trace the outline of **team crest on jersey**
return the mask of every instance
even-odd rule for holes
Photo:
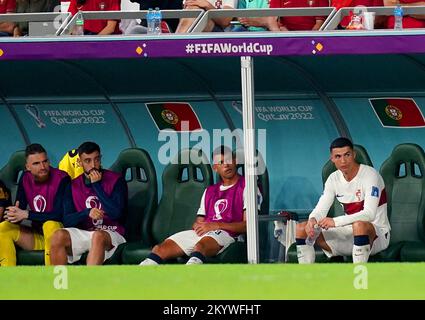
[[[398,121],[399,120],[403,117],[402,111],[398,108],[395,106],[391,105],[387,105],[385,108],[385,111],[388,116],[393,119]]]
[[[177,115],[177,114],[170,110],[166,109],[161,112],[161,117],[162,115],[163,120],[170,124],[174,125],[174,124],[178,123],[179,119]]]
[[[355,194],[355,195],[357,198],[358,202],[362,201],[361,200],[361,191],[362,190],[358,189]]]
[[[47,202],[43,195],[38,195],[34,197],[33,201],[33,205],[35,209],[36,212],[44,212],[46,208]]]
[[[372,189],[371,196],[378,197],[379,197],[379,188],[375,186],[372,186]]]
[[[214,220],[221,220],[222,218],[221,214],[227,209],[228,205],[228,200],[226,199],[220,199],[215,202],[214,207],[215,215]]]
[[[86,208],[90,208],[88,209],[95,208],[102,209],[102,206],[97,196],[88,196],[85,202]]]

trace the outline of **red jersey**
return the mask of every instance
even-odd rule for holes
[[[77,4],[77,0],[71,0],[70,6],[68,11],[74,16],[79,10],[84,11],[121,11],[120,5],[121,7],[120,0],[86,0],[84,4],[80,5]],[[84,29],[93,33],[97,34],[105,28],[107,24],[107,20],[84,20]],[[115,29],[114,34],[120,34],[118,23]]]
[[[16,11],[16,0],[0,0],[0,14],[11,13],[15,13]]]
[[[304,16],[298,17],[280,17],[280,25],[285,26],[289,31],[302,30],[312,30],[312,29],[316,23],[316,19],[326,20],[326,17]],[[328,0],[270,0],[270,8],[290,8],[321,7],[328,7],[329,5]]]

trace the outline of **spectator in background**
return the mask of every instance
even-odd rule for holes
[[[326,18],[322,16],[293,16],[289,17],[280,17],[278,21],[277,20],[279,30],[284,31],[296,31],[319,30]],[[292,8],[325,7],[329,6],[328,0],[270,0],[270,8]],[[275,26],[273,29],[277,28]]]
[[[16,13],[30,13],[49,12],[53,12],[55,7],[60,4],[60,0],[39,0],[35,1],[27,0],[16,0]],[[13,33],[14,36],[23,36],[28,35],[28,22],[18,22],[15,27]]]
[[[16,13],[16,0],[0,0],[0,14]],[[15,27],[15,23],[13,22],[0,22],[0,36],[12,36]]]
[[[183,5],[183,9],[201,9],[207,11],[213,9],[235,9],[237,6],[237,0],[186,0]],[[224,31],[224,29],[230,25],[231,17],[225,17],[221,18],[216,18],[209,20],[206,27],[203,31],[208,32]],[[182,18],[177,28],[176,33],[186,33],[192,24],[195,19],[193,18]]]
[[[345,7],[377,7],[384,6],[383,0],[331,0],[331,6],[335,7],[337,11],[338,9]],[[375,16],[375,28],[383,28],[386,22],[386,16]],[[349,25],[351,20],[351,16],[345,16],[341,21],[339,27],[341,29],[345,29]]]
[[[78,11],[120,11],[121,7],[120,0],[71,0],[70,6],[68,11],[74,16]],[[101,35],[120,34],[119,25],[119,20],[84,20],[84,34],[89,35]]]
[[[403,28],[425,28],[425,15],[407,15],[409,16],[403,15]],[[399,1],[395,0],[384,0],[384,6],[395,6],[399,3],[402,6],[425,6],[425,1],[402,0]],[[393,16],[389,16],[387,20],[387,29],[393,29],[395,20]]]
[[[4,213],[6,208],[10,206],[11,206],[11,195],[9,190],[3,182],[3,181],[0,180],[0,222],[4,220]]]
[[[239,17],[232,27],[228,30],[233,32],[250,31],[264,31],[270,28],[270,24],[270,20],[277,18],[269,17]],[[260,9],[269,8],[269,0],[238,0],[238,9]],[[237,22],[241,23],[238,26]]]

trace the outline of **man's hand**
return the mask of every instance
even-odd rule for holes
[[[92,169],[89,174],[89,178],[92,184],[93,183],[100,181],[102,178],[102,173],[96,169]]]
[[[104,215],[104,211],[100,209],[96,208],[92,208],[89,213],[89,217],[95,220],[98,220],[103,219]]]
[[[331,228],[335,227],[335,223],[333,218],[327,217],[319,221],[318,225],[323,229],[328,230],[330,228]]]
[[[209,231],[219,229],[218,224],[219,223],[211,222],[195,222],[193,226],[193,230],[197,233],[198,236],[201,236]]]
[[[184,9],[186,9],[189,7],[197,7],[201,9],[207,10],[215,8],[206,0],[186,0],[184,4]]]
[[[18,223],[25,219],[28,219],[29,214],[28,210],[23,210],[19,208],[19,201],[16,201],[16,202],[15,206],[10,206],[6,208],[6,212],[5,219],[6,220],[12,223]]]
[[[314,236],[314,227],[317,223],[316,219],[314,218],[310,218],[312,219],[309,219],[305,227],[305,231],[307,234],[307,236],[312,237]]]

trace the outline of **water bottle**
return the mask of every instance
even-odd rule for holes
[[[161,34],[162,30],[161,26],[162,22],[162,15],[161,11],[157,6],[155,9],[155,29],[154,33],[157,34]]]
[[[314,228],[314,233],[313,237],[307,236],[307,238],[305,240],[305,244],[313,246],[316,240],[320,234],[321,232],[321,227],[320,227],[316,224],[315,223],[313,230]]]
[[[148,30],[147,33],[150,34],[154,34],[154,25],[155,19],[154,12],[152,8],[149,8],[146,18],[147,22],[147,26]]]
[[[394,30],[402,30],[403,28],[403,9],[399,4],[395,7],[394,11],[394,15],[395,21],[394,26]]]
[[[73,35],[82,36],[84,35],[84,19],[83,15],[81,11],[78,11],[76,15],[75,26],[74,25]]]

